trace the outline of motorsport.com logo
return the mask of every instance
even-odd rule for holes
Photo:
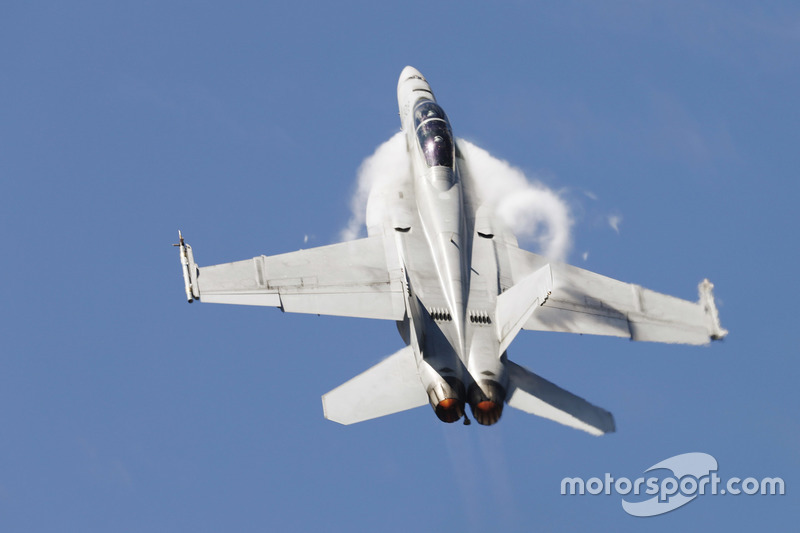
[[[666,459],[648,468],[645,473],[661,469],[670,470],[673,475],[657,477],[640,477],[632,481],[626,477],[614,478],[607,472],[603,478],[594,477],[584,480],[578,477],[564,478],[561,482],[561,495],[604,494],[609,496],[612,492],[627,497],[632,501],[622,498],[622,507],[628,514],[639,517],[648,517],[663,514],[676,509],[692,501],[699,495],[756,495],[785,495],[785,481],[778,477],[765,477],[760,480],[753,477],[732,477],[724,482],[716,473],[718,466],[717,460],[711,455],[693,451]],[[631,496],[640,496],[644,494],[654,497],[639,501]]]

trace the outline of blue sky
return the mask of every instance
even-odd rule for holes
[[[599,526],[614,530],[787,529],[796,525],[800,481],[796,246],[800,121],[800,9],[792,2],[613,3],[376,3],[198,2],[44,2],[5,5],[0,22],[0,232],[3,248],[0,324],[0,528],[4,531],[122,531],[409,530],[570,530]],[[395,91],[398,74],[407,63],[424,72],[457,132],[563,194],[575,219],[570,262],[613,277],[692,300],[703,276],[713,280],[727,340],[706,348],[656,345],[593,337],[523,332],[508,351],[514,360],[616,414],[618,433],[600,439],[511,410],[491,428],[441,424],[427,407],[347,428],[324,420],[319,396],[403,346],[393,323],[285,314],[273,309],[186,304],[174,247],[180,227],[203,265],[333,243],[347,222],[358,165],[399,128]],[[619,495],[570,497],[558,494],[563,476],[636,476],[666,457],[694,451],[714,455],[722,478],[782,476],[788,488],[786,496],[705,496],[663,517],[633,518],[623,512]],[[622,217],[618,233],[607,223],[611,214]]]

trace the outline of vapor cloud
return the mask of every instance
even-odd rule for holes
[[[619,227],[622,221],[622,216],[617,214],[613,214],[608,216],[608,223],[615,232],[619,234]]]
[[[339,233],[343,241],[356,239],[362,235],[367,216],[366,210],[369,197],[374,187],[384,187],[409,178],[409,162],[403,133],[399,132],[377,148],[373,154],[364,159],[357,173],[357,187],[350,202],[351,216],[346,227]]]
[[[481,202],[493,210],[500,219],[521,241],[534,244],[540,253],[556,260],[565,260],[571,244],[571,230],[573,222],[567,202],[560,194],[536,180],[529,180],[521,170],[493,156],[487,151],[467,141],[459,140],[459,146],[467,162]],[[370,204],[370,214],[366,214],[367,204],[371,193],[379,192],[381,188],[409,179],[409,163],[403,133],[398,133],[377,148],[375,152],[363,161],[358,171],[357,186],[351,201],[351,216],[347,225],[341,232],[342,240],[352,240],[362,235],[365,222],[369,224],[372,216],[381,215],[380,211],[389,207],[373,200]]]
[[[565,260],[571,244],[571,230],[573,222],[567,203],[560,194],[536,180],[529,180],[523,172],[506,161],[494,157],[488,151],[461,139],[459,145],[468,164],[479,196],[484,202],[493,207],[496,214],[521,241],[533,243],[543,255],[556,260]]]

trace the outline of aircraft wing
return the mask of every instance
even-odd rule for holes
[[[529,316],[522,329],[627,337],[636,341],[644,341],[701,345],[724,337],[727,333],[720,324],[712,292],[713,285],[706,279],[699,286],[699,301],[692,302],[652,291],[636,285],[623,282],[563,263],[552,263],[543,257],[516,247],[508,246],[508,264],[512,272],[510,277],[516,282],[549,264],[552,272],[551,295]]]
[[[195,265],[192,249],[181,240],[181,261],[184,268],[187,296],[190,302],[195,298],[203,302],[277,307],[286,312],[306,313],[393,320],[402,320],[405,312],[399,269],[395,269],[396,274],[391,274],[387,264],[382,237],[377,236],[272,256],[260,256],[237,262],[201,267]]]

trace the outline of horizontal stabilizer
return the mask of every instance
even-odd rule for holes
[[[612,414],[563,389],[526,369],[514,363],[509,361],[507,367],[509,374],[509,385],[506,403],[512,407],[571,427],[585,431],[597,436],[615,431],[615,423]]]
[[[428,404],[428,396],[420,379],[412,347],[407,346],[369,369],[322,396],[324,414],[327,419],[346,425],[387,415]]]

